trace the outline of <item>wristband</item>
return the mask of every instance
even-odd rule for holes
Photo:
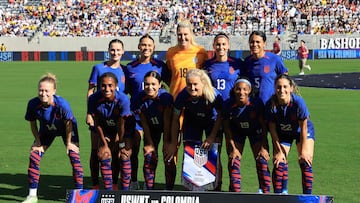
[[[119,148],[124,148],[125,147],[125,143],[124,142],[120,142],[119,144]]]

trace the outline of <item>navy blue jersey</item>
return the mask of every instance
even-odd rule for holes
[[[65,123],[66,120],[70,120],[73,122],[73,126],[77,126],[77,122],[74,116],[70,106],[68,102],[63,98],[57,95],[53,95],[53,102],[50,106],[44,107],[40,99],[36,97],[32,99],[28,102],[27,109],[25,116],[25,120],[29,121],[33,121],[38,120],[40,126],[39,131],[40,135],[45,134],[53,135],[58,136],[62,136],[66,134],[66,130]]]
[[[252,56],[251,55],[245,58],[245,64],[244,69],[240,74],[248,77],[253,87],[254,92],[262,99],[263,103],[266,103],[275,92],[275,80],[277,75],[287,73],[288,69],[285,66],[281,57],[277,55],[270,52],[266,52],[263,58],[257,59]]]
[[[101,91],[98,91],[90,96],[88,102],[88,111],[87,113],[92,115],[96,117],[105,134],[114,135],[117,133],[116,122],[121,117],[125,117],[131,115],[130,108],[130,102],[128,96],[121,92],[115,92],[115,98],[112,102],[106,101]]]
[[[173,99],[172,95],[167,92],[167,91],[163,89],[159,89],[159,90],[158,94],[156,98],[151,98],[143,91],[139,93],[135,100],[134,105],[132,102],[132,109],[134,109],[134,113],[137,114],[143,113],[145,116],[148,124],[151,131],[162,132],[163,132],[164,114],[164,109],[172,106],[174,102]]]
[[[287,105],[279,105],[275,106],[271,100],[268,101],[265,108],[265,119],[268,121],[275,122],[278,134],[293,136],[296,136],[300,134],[300,130],[299,123],[300,120],[308,119],[307,123],[308,131],[310,131],[314,129],[313,123],[310,120],[310,114],[304,100],[299,96],[295,94],[291,94],[291,102]]]
[[[118,86],[117,91],[124,92],[125,90],[125,75],[123,71],[124,66],[123,68],[122,64],[120,67],[115,68],[109,67],[111,66],[106,65],[106,62],[102,62],[104,63],[97,64],[94,66],[93,66],[91,74],[90,73],[89,84],[91,84],[97,86],[97,91],[101,90],[100,89],[100,83],[99,79],[101,75],[107,72],[109,72],[114,73],[118,80]]]
[[[241,106],[237,105],[235,100],[232,96],[229,101],[224,105],[223,116],[223,120],[229,120],[229,123],[231,131],[235,140],[239,136],[254,136],[262,134],[262,127],[259,119],[263,116],[264,112],[264,105],[261,99],[255,97],[249,98],[249,102],[245,106]]]
[[[223,62],[221,62],[217,61],[215,57],[206,61],[204,66],[206,66],[204,68],[208,73],[209,76],[212,81],[213,86],[220,92],[224,101],[228,100],[230,96],[230,92],[234,84],[240,73],[240,69],[241,69],[243,65],[243,61],[241,59],[237,59],[229,56],[227,61]]]
[[[179,112],[183,110],[184,114],[184,121],[183,125],[204,126],[208,125],[216,120],[217,116],[217,110],[220,111],[221,109],[223,100],[220,93],[214,88],[216,94],[214,102],[210,102],[201,97],[197,100],[194,100],[191,95],[187,92],[186,87],[178,94],[174,104],[175,111],[179,111]]]
[[[124,69],[124,71],[126,79],[126,93],[128,93],[133,97],[140,93],[144,88],[144,82],[143,82],[145,74],[150,71],[155,71],[159,73],[160,75],[162,74],[162,70],[165,69],[166,64],[163,61],[155,59],[150,59],[150,63],[144,64],[141,63],[137,60],[127,64],[127,65]],[[130,100],[133,101],[133,99]]]

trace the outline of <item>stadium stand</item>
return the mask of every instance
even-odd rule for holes
[[[281,35],[285,33],[290,34],[345,34],[360,33],[360,12],[359,1],[351,0],[306,0],[302,1],[298,0],[287,1],[279,0],[252,0],[248,1],[242,0],[196,0],[192,1],[184,0],[156,0],[152,1],[132,0],[123,1],[119,0],[54,0],[50,1],[42,0],[0,0],[0,14],[1,18],[0,31],[0,36],[26,36],[30,40],[37,35],[53,37],[59,36],[64,37],[73,37],[77,36],[84,37],[139,36],[148,33],[154,36],[161,36],[164,42],[170,34],[174,34],[175,27],[178,21],[187,18],[193,22],[195,34],[199,36],[215,35],[219,32],[224,32],[230,35],[245,36],[255,30],[262,30],[268,35]]]

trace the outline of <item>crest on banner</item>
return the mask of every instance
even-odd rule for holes
[[[194,153],[194,162],[198,167],[202,167],[203,166],[207,163],[208,159],[208,150],[205,149],[200,147],[201,146],[195,146]]]

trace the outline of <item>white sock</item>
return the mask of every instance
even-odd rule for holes
[[[35,196],[36,198],[37,194],[37,188],[30,188],[29,191],[29,196]]]

